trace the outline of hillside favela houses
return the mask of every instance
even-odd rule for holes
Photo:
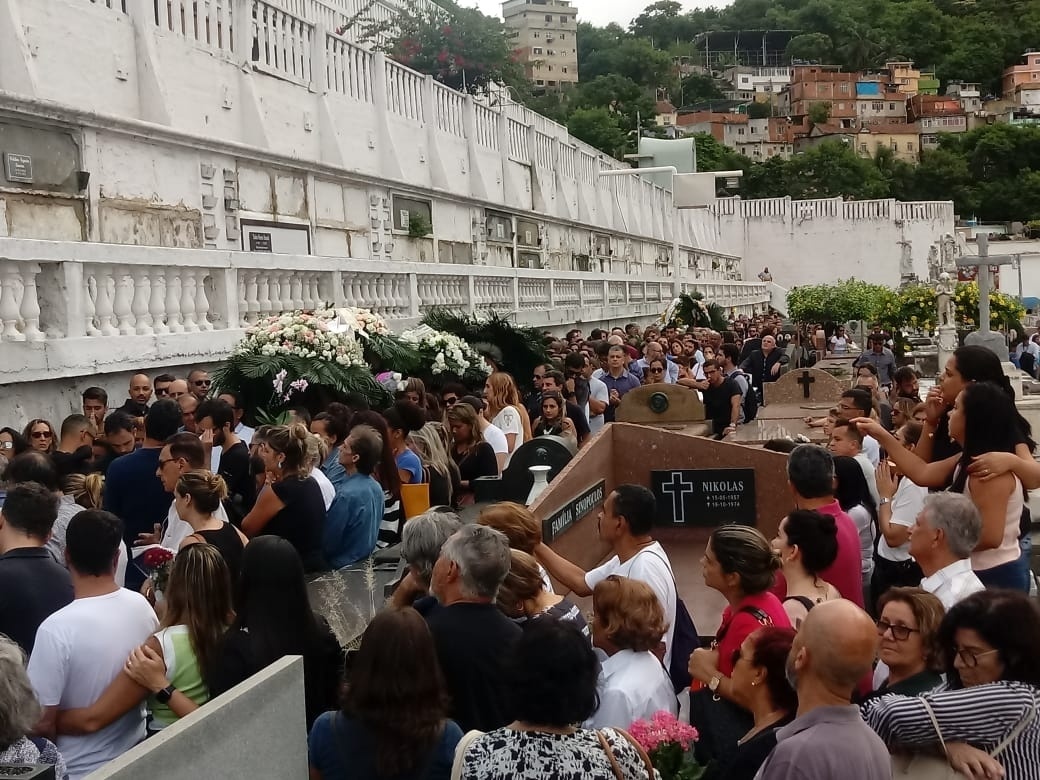
[[[227,355],[249,325],[270,314],[327,304],[367,306],[404,329],[438,306],[472,312],[494,309],[525,324],[551,329],[653,320],[680,291],[699,291],[734,315],[783,306],[787,286],[830,278],[836,262],[872,281],[898,284],[905,241],[913,243],[917,275],[926,278],[926,249],[955,226],[952,204],[724,199],[677,210],[670,191],[639,175],[603,176],[630,167],[572,138],[565,128],[515,103],[457,92],[352,39],[351,15],[362,11],[346,2],[268,0],[160,5],[112,0],[10,0],[0,4],[0,147],[6,163],[0,171],[0,394],[12,409],[67,408],[79,377],[101,375],[114,392],[123,393],[129,357],[138,370],[214,362]],[[821,83],[849,132],[860,129],[855,80],[811,66],[795,66],[788,86],[780,63],[769,61],[770,72],[752,85],[811,103]],[[805,127],[804,118],[718,119],[711,113],[697,123],[731,144],[762,145],[761,156],[790,153]],[[526,15],[530,36],[551,34],[559,57],[573,49],[574,5],[511,1],[504,10]],[[774,283],[756,279],[763,265],[772,269]],[[829,90],[847,84],[846,106]],[[894,81],[877,89],[902,93]]]
[[[897,159],[915,163],[921,152],[937,148],[938,133],[962,133],[979,126],[998,122],[1029,124],[1040,121],[1040,53],[1026,51],[1021,62],[1004,70],[1002,95],[982,95],[978,83],[948,82],[943,95],[934,73],[906,61],[891,61],[877,71],[847,72],[836,66],[795,62],[789,66],[737,66],[699,70],[714,75],[726,99],[725,107],[708,105],[678,106],[667,100],[658,101],[657,124],[665,128],[670,138],[709,132],[716,140],[758,162],[778,155],[785,159],[828,138],[847,143],[864,157],[873,157],[879,148],[889,148]],[[749,105],[767,106],[767,118],[750,118]],[[676,63],[678,72],[697,72],[697,68],[687,63]]]

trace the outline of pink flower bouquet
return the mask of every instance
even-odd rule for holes
[[[692,745],[699,737],[697,729],[681,721],[669,712],[662,710],[655,713],[649,721],[641,720],[634,721],[629,730],[630,734],[648,754],[663,780],[698,780],[703,774],[704,768],[695,761],[691,752]]]

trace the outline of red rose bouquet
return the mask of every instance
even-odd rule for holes
[[[141,558],[141,564],[150,571],[150,577],[157,591],[164,591],[167,584],[175,553],[165,548],[156,546],[144,552]]]

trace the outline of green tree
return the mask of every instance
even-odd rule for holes
[[[816,102],[809,105],[808,117],[810,122],[814,125],[824,125],[829,121],[831,109],[831,102]]]
[[[370,22],[364,25],[360,37],[362,41],[372,42],[393,59],[419,72],[431,75],[445,85],[462,91],[477,92],[494,83],[526,85],[527,80],[522,67],[518,62],[511,42],[501,21],[486,15],[475,9],[461,7],[450,0],[440,0],[440,5],[427,4],[420,7],[415,0],[409,0],[397,13],[382,22]]]
[[[629,37],[621,40],[616,46],[591,53],[584,64],[585,69],[581,74],[582,79],[593,79],[599,76],[612,74],[626,77],[647,88],[655,89],[669,80],[672,67],[671,59],[668,54],[657,49],[647,40]]]
[[[725,97],[715,80],[709,74],[692,74],[682,78],[680,97],[682,106],[713,100],[721,100]]]
[[[579,108],[570,115],[567,126],[571,135],[612,156],[619,157],[623,155],[628,141],[627,132],[620,126],[620,117],[606,108]]]
[[[860,200],[883,198],[888,195],[887,183],[872,161],[860,157],[844,143],[833,141],[826,141],[797,156],[788,161],[785,171],[789,196],[798,199],[825,198],[838,196]]]
[[[889,288],[854,279],[846,279],[833,284],[810,285],[792,288],[787,294],[788,316],[799,323],[828,322],[841,323],[854,320],[872,321],[877,319],[891,299],[891,292]]]
[[[750,119],[758,119],[769,118],[774,115],[774,108],[771,103],[763,102],[753,102],[747,105],[747,114]]]
[[[694,138],[697,152],[697,171],[737,170],[742,168],[751,161],[717,141],[712,135],[705,133],[698,133],[691,136]]]
[[[655,102],[652,95],[648,90],[626,77],[617,75],[603,75],[580,85],[573,103],[575,108],[606,108],[618,117],[620,126],[627,132],[639,129],[648,132],[655,126]]]

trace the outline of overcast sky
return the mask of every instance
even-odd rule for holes
[[[579,20],[602,26],[616,21],[624,27],[654,0],[573,0],[579,11]],[[501,17],[501,2],[497,0],[476,0],[475,4],[486,14]],[[712,5],[728,5],[727,0],[680,0],[685,9],[690,9]],[[473,5],[475,0],[462,0],[463,5]]]

